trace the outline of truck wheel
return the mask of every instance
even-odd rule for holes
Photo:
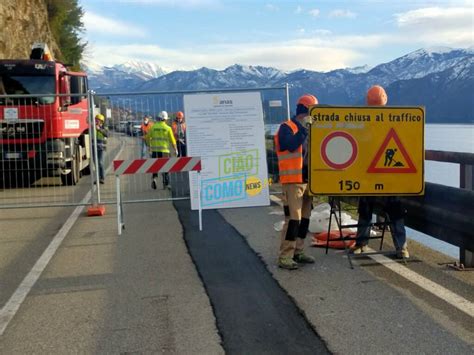
[[[72,186],[77,184],[79,180],[80,158],[79,147],[75,147],[75,153],[72,160],[70,162],[70,172],[67,174],[62,174],[61,177],[62,184],[68,186]]]

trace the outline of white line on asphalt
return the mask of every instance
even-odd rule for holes
[[[70,230],[78,218],[85,206],[78,206],[75,209],[55,236],[41,256],[30,271],[23,280],[5,305],[0,311],[0,336],[2,336],[9,323],[13,318],[26,297],[39,278],[51,259]],[[83,199],[80,204],[85,205],[91,198],[91,191],[89,191]],[[123,144],[114,158],[114,161],[120,155],[123,150]],[[110,164],[106,171],[107,173],[113,168]]]
[[[468,300],[447,289],[440,285],[424,277],[402,265],[395,262],[393,260],[382,255],[366,255],[379,263],[418,286],[438,297],[465,313],[474,318],[474,304]],[[274,202],[282,206],[281,199],[271,194],[270,199]],[[368,252],[375,252],[375,250],[368,248]]]
[[[9,323],[16,313],[24,300],[44,270],[60,245],[84,208],[84,206],[78,206],[69,217],[38,260],[30,271],[23,280],[5,305],[0,311],[0,337],[4,332]],[[91,192],[89,191],[81,202],[81,204],[85,204],[90,200]]]
[[[474,304],[468,300],[447,289],[440,285],[424,277],[402,265],[395,262],[391,259],[382,255],[367,255],[373,260],[383,265],[389,269],[427,291],[438,297],[470,316],[474,318]],[[367,248],[369,252],[376,252],[372,248]]]

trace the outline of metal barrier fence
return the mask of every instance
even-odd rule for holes
[[[170,126],[177,111],[184,111],[183,98],[185,94],[235,92],[257,92],[261,94],[266,137],[272,135],[280,123],[289,116],[288,87],[267,88],[187,91],[116,93],[96,93],[83,91],[79,94],[39,95],[0,95],[0,208],[21,208],[75,206],[91,204],[84,198],[89,191],[93,192],[93,202],[104,204],[116,204],[116,196],[113,181],[112,161],[117,159],[130,160],[149,157],[148,153],[142,156],[143,142],[140,126],[146,114],[154,118],[161,111],[168,111]],[[157,190],[151,189],[151,175],[124,175],[121,186],[123,203],[128,203],[189,198],[189,187],[188,172],[170,174],[170,182],[174,189],[164,189],[160,183]],[[97,145],[92,133],[95,128],[95,113],[101,113],[105,116],[109,134],[105,159],[106,174],[105,184],[96,184],[98,176],[94,157],[97,157]],[[266,140],[268,167],[274,166],[276,159],[272,149],[273,140]],[[268,176],[273,177],[271,168]]]
[[[85,204],[84,199],[86,192],[90,190],[92,185],[91,175],[92,167],[91,161],[93,142],[89,133],[89,127],[94,126],[91,103],[92,94],[84,89],[78,94],[34,95],[0,95],[0,208],[65,206]]]
[[[116,178],[117,213],[118,231],[118,235],[121,235],[122,229],[125,227],[121,193],[120,176],[142,174],[188,172],[193,171],[197,172],[197,183],[200,187],[200,172],[202,168],[200,157],[176,157],[174,158],[160,158],[129,160],[130,161],[118,160],[114,160],[114,170]],[[201,192],[198,186],[197,199],[198,197],[199,225],[199,230],[202,231],[202,219]],[[171,189],[174,188],[170,185]]]
[[[143,139],[140,126],[145,116],[151,116],[153,120],[162,111],[167,111],[169,118],[167,124],[171,125],[178,111],[184,112],[186,118],[183,101],[184,95],[191,94],[197,94],[231,92],[259,92],[261,96],[266,135],[274,132],[280,123],[288,117],[288,87],[272,88],[237,89],[219,90],[124,93],[107,93],[95,95],[95,103],[107,118],[110,139],[122,148],[120,154],[113,159],[129,160],[149,158],[149,152],[143,154]],[[188,171],[179,173],[169,173],[171,189],[166,188],[160,179],[156,190],[152,188],[152,178],[150,174],[127,175],[121,176],[121,193],[122,203],[131,203],[185,199],[189,199],[189,186]],[[117,201],[115,191],[107,185],[101,187],[100,200],[102,204],[113,204]],[[273,159],[276,159],[271,149],[273,142],[266,141],[267,148],[267,162],[268,166],[274,165]],[[274,105],[275,101],[281,105]],[[170,156],[175,156],[173,151]]]

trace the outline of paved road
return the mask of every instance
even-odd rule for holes
[[[352,271],[342,251],[330,251],[329,255],[324,255],[324,249],[309,248],[308,252],[318,260],[313,266],[307,266],[295,272],[287,272],[276,267],[275,258],[277,254],[278,233],[262,224],[263,220],[270,225],[280,220],[281,207],[274,206],[267,208],[254,209],[246,208],[220,211],[227,221],[235,227],[240,234],[244,236],[254,251],[259,254],[273,276],[295,301],[332,352],[346,354],[415,353],[450,353],[465,354],[472,353],[474,341],[474,319],[411,282],[370,259],[359,259],[358,264]],[[471,303],[474,302],[474,275],[466,273],[461,275],[438,264],[450,259],[411,243],[412,260],[406,267],[413,270],[468,299]]]
[[[46,353],[51,354],[82,353],[100,354],[105,353],[223,353],[209,300],[185,247],[177,214],[170,203],[125,205],[126,227],[121,237],[117,236],[115,209],[108,205],[106,215],[102,217],[89,217],[83,212],[30,292],[0,339],[0,354]],[[2,296],[2,308],[8,296],[17,285],[21,277],[8,277],[15,265],[23,265],[16,272],[24,276],[54,233],[52,226],[42,245],[32,243],[33,238],[42,239],[42,231],[38,234],[25,232],[28,240],[23,243],[23,248],[31,259],[18,253],[1,264]],[[2,251],[10,243],[16,243],[15,239],[2,233],[0,243]],[[59,216],[38,212],[45,220]],[[2,230],[6,225],[2,214]],[[28,220],[26,214],[19,219]]]
[[[297,353],[326,351],[345,354],[416,353],[442,353],[471,354],[474,349],[474,323],[472,317],[430,292],[371,259],[359,259],[357,267],[351,271],[343,253],[332,251],[327,255],[320,249],[309,248],[308,252],[317,258],[316,264],[291,273],[276,267],[275,258],[279,236],[272,225],[281,219],[281,207],[274,204],[267,207],[204,211],[204,235],[196,231],[197,214],[186,209],[187,202],[178,202],[175,208],[171,202],[128,203],[124,208],[126,229],[117,237],[115,205],[108,205],[106,216],[88,218],[83,210],[0,337],[0,354],[51,353],[181,353],[206,354],[237,353],[291,353],[285,346],[299,341]],[[69,208],[0,210],[0,307],[4,307],[23,279],[60,230],[73,209]],[[472,304],[474,298],[473,273],[453,271],[440,264],[450,259],[412,244],[413,261],[401,267],[415,272],[462,297]],[[270,324],[256,332],[251,329],[274,314],[274,322],[287,319],[302,325],[306,335],[296,338]],[[127,191],[140,197],[161,196],[168,192],[149,189],[146,179],[127,182],[136,184]],[[113,194],[114,182],[111,177],[103,188]]]

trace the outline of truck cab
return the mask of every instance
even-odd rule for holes
[[[89,172],[90,154],[88,134],[89,126],[89,101],[87,95],[88,86],[86,73],[80,72],[70,72],[63,63],[53,61],[49,52],[33,47],[32,58],[25,60],[0,60],[0,183],[19,181],[30,183],[39,178],[59,176],[64,185],[74,185],[78,182],[82,172]],[[41,54],[41,59],[36,57]]]

